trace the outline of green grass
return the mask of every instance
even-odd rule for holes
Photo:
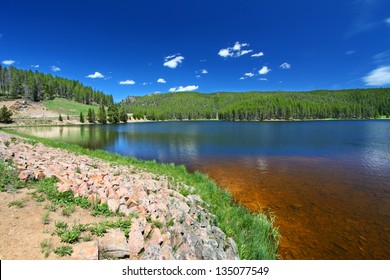
[[[62,257],[69,255],[70,256],[73,252],[73,248],[70,246],[60,246],[55,249],[54,253]]]
[[[25,205],[25,201],[21,199],[22,200],[15,200],[11,202],[6,206],[11,207],[13,207],[14,206],[18,208],[23,208]]]
[[[52,241],[45,239],[47,240],[44,240],[40,242],[41,251],[44,255],[46,259],[50,254],[50,253],[52,250],[53,246],[51,242]]]
[[[22,188],[26,186],[25,185],[24,183],[18,179],[18,173],[16,169],[13,166],[6,162],[4,162],[0,160],[0,191],[3,192],[12,192]]]
[[[176,182],[181,182],[186,185],[194,187],[194,194],[200,195],[204,201],[208,203],[210,212],[216,215],[216,225],[222,229],[229,237],[236,241],[239,253],[241,259],[252,259],[256,260],[265,259],[278,259],[277,250],[280,236],[278,230],[274,227],[272,217],[269,220],[266,215],[262,213],[252,213],[244,207],[234,202],[229,192],[217,186],[215,182],[200,172],[196,172],[192,174],[187,172],[185,166],[176,166],[173,164],[159,164],[154,161],[145,161],[119,155],[100,150],[91,150],[75,145],[28,135],[8,129],[3,129],[4,131],[41,142],[48,146],[65,149],[80,155],[85,155],[118,164],[125,165],[132,165],[140,169],[159,175],[164,175],[175,179]]]
[[[65,120],[67,115],[79,115],[81,111],[85,117],[88,115],[88,111],[90,108],[94,109],[97,114],[98,109],[98,105],[88,105],[69,100],[62,98],[55,98],[57,99],[43,101],[44,106],[50,110],[62,115]]]

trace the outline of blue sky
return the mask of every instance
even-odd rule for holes
[[[119,1],[46,0],[26,1],[2,1],[0,12],[0,61],[3,66],[11,65],[18,68],[35,70],[76,80],[112,95],[117,102],[129,95],[143,95],[156,92],[195,90],[201,92],[232,91],[246,91],[335,89],[390,86],[390,0],[294,0],[270,0],[214,1],[209,0]]]

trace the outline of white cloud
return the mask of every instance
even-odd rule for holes
[[[201,72],[203,74],[208,74],[208,71],[206,69],[202,69]]]
[[[390,18],[386,18],[388,19],[385,19],[385,22],[388,24],[390,24]]]
[[[165,57],[165,61],[163,65],[170,68],[174,69],[175,68],[181,63],[183,62],[184,58],[183,56],[176,54],[178,55],[173,55]]]
[[[264,56],[264,53],[263,52],[259,52],[259,53],[252,54],[251,57],[259,57]]]
[[[390,85],[390,66],[382,66],[372,71],[365,77],[363,79],[366,85],[373,86],[379,86]]]
[[[218,56],[219,55],[222,57],[226,57],[233,56],[233,52],[231,52],[229,48],[225,48],[227,49],[222,49],[218,52]]]
[[[254,75],[254,73],[248,72],[249,73],[245,73],[245,76],[249,77],[253,77]]]
[[[126,80],[124,81],[120,81],[119,84],[122,85],[134,85],[136,82],[133,80]]]
[[[104,78],[105,76],[99,72],[95,72],[94,74],[89,74],[91,75],[86,76],[86,78],[94,78],[92,79],[99,78]]]
[[[279,66],[281,67],[279,68],[286,69],[290,69],[291,68],[291,64],[290,64],[286,62],[285,62]]]
[[[166,81],[162,78],[160,78],[156,81],[159,83],[166,83]]]
[[[352,55],[356,53],[356,51],[354,50],[348,50],[346,53],[346,55]]]
[[[13,64],[14,63],[16,62],[13,60],[3,60],[2,63],[3,64],[8,66]]]
[[[268,79],[266,78],[259,78],[260,81],[268,81]]]
[[[270,69],[266,66],[264,66],[259,70],[259,74],[262,75],[264,75],[270,72],[272,70]]]
[[[218,52],[218,55],[225,58],[228,57],[238,57],[242,56],[251,52],[253,52],[253,50],[242,50],[243,47],[246,47],[250,45],[247,43],[242,43],[242,44],[237,41],[234,45],[233,47],[229,47],[222,49]]]
[[[56,66],[52,66],[50,67],[53,72],[57,72],[62,70],[58,67]]]
[[[240,77],[240,80],[245,80],[247,78],[245,77]]]
[[[178,92],[193,91],[198,89],[200,87],[198,86],[193,85],[189,85],[185,87],[181,86],[172,88],[169,89],[169,92]]]
[[[39,65],[31,65],[31,67],[35,68],[39,68],[41,66]]]

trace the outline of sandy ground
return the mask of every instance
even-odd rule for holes
[[[49,224],[44,224],[43,217],[47,210],[43,208],[51,203],[47,200],[39,203],[34,200],[30,195],[34,190],[23,189],[13,193],[0,192],[0,260],[41,260],[45,259],[44,255],[41,251],[40,243],[45,240],[49,240],[53,246],[53,250],[59,246],[65,246],[69,244],[61,243],[59,237],[53,234],[55,227],[55,221],[64,221],[70,226],[77,224],[97,223],[108,219],[103,217],[95,217],[91,216],[90,211],[77,207],[75,212],[69,217],[65,217],[61,215],[61,207],[55,212],[50,212],[50,220]],[[14,206],[8,207],[9,202],[22,199],[26,202],[23,208],[18,208]],[[47,259],[52,260],[63,259],[69,259],[69,257],[60,257],[51,252]]]

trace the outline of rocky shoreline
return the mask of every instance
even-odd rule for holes
[[[47,147],[40,143],[33,143],[26,139],[0,132],[0,159],[5,160],[12,160],[13,164],[20,173],[19,178],[23,180],[40,180],[44,178],[56,178],[58,191],[62,192],[71,190],[75,196],[85,197],[92,203],[107,204],[110,210],[131,217],[131,226],[128,239],[120,229],[111,229],[102,237],[92,241],[75,244],[71,259],[98,259],[103,253],[119,259],[170,260],[199,259],[203,260],[214,259],[239,259],[236,243],[215,225],[215,216],[207,210],[207,204],[199,196],[192,194],[192,188],[165,176],[145,172],[134,167],[115,164],[81,155],[77,155],[69,151]]]

